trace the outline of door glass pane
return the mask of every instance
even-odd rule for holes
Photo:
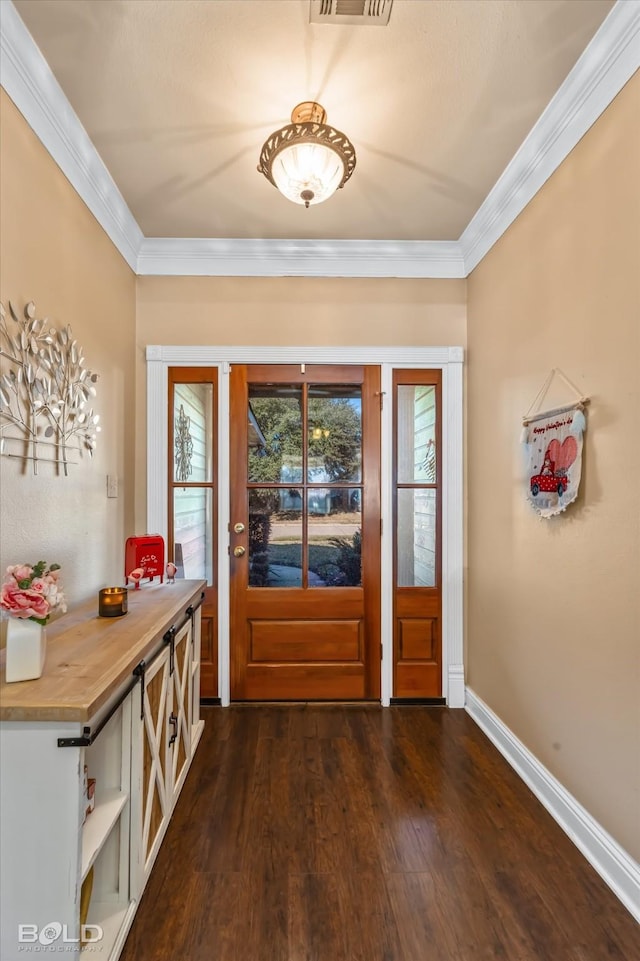
[[[213,467],[213,385],[209,383],[176,383],[174,387],[174,409],[173,413],[174,433],[174,447],[173,452],[174,472],[173,477],[175,482],[211,482]]]
[[[399,385],[397,397],[398,432],[398,483],[426,482],[436,484],[436,392],[434,386],[414,385],[409,386]]]
[[[399,489],[397,493],[398,516],[397,523],[397,583],[399,587],[407,586],[426,587],[435,586],[436,554],[436,492],[432,489]]]
[[[308,491],[309,508],[308,525],[308,587],[336,587],[361,586],[361,490],[357,488],[318,489],[314,488]]]
[[[302,515],[303,493],[300,489],[275,489],[262,488],[249,490],[249,524],[248,529],[249,587],[300,587],[302,583]]]
[[[302,388],[297,385],[249,385],[248,482],[268,482],[299,483],[302,479]]]
[[[178,576],[195,579],[204,578],[208,584],[212,584],[212,504],[213,492],[211,488],[189,488],[174,488],[174,546],[173,559],[178,568]]]
[[[323,483],[335,481],[361,481],[362,413],[361,388],[357,386],[315,385],[308,388],[308,461],[307,480],[311,483]]]

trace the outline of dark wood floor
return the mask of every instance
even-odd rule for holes
[[[525,961],[639,961],[640,928],[464,711],[441,708],[308,705],[204,708],[205,732],[122,955],[122,961]]]

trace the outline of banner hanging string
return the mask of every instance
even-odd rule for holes
[[[583,410],[585,406],[589,403],[589,398],[581,394],[581,392],[573,382],[558,368],[553,368],[535,397],[527,412],[522,419],[523,427],[531,423],[544,417],[562,413],[576,409]],[[574,402],[557,407],[549,410],[541,411],[539,409],[555,376],[561,377],[569,388],[575,393],[578,399]]]

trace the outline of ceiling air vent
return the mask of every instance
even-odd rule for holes
[[[310,23],[350,24],[355,25],[387,25],[389,21],[393,0],[310,0]]]

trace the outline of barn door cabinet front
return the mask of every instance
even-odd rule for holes
[[[197,676],[196,647],[192,640],[201,617],[199,609],[193,612],[177,630],[172,628],[165,635],[162,648],[145,667],[139,705],[134,713],[132,768],[133,775],[132,842],[132,870],[136,879],[135,888],[137,896],[141,895],[160,847],[174,807],[187,774],[194,750],[202,730],[202,723],[194,718],[192,677]]]

